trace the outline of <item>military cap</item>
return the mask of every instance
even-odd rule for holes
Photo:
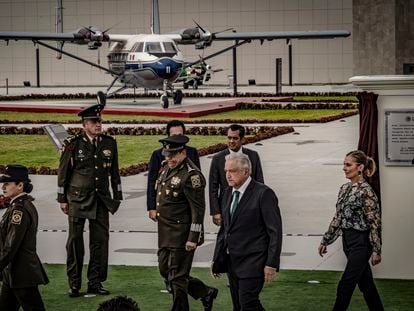
[[[0,183],[13,182],[26,182],[24,181],[30,182],[30,180],[28,176],[28,170],[25,166],[19,165],[7,165],[5,170],[5,174],[1,175],[0,178]]]
[[[170,136],[163,139],[159,140],[163,145],[163,155],[167,156],[167,155],[176,153],[180,151],[185,147],[186,143],[188,143],[189,139],[187,136],[183,135],[173,135],[175,136]]]
[[[96,104],[86,108],[80,112],[79,111],[78,116],[82,117],[82,120],[87,119],[101,119],[101,112],[104,108],[104,105],[100,104]]]

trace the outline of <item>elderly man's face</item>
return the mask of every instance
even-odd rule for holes
[[[226,160],[225,164],[225,168],[226,178],[229,186],[237,189],[241,187],[248,178],[249,177],[249,173],[248,169],[242,168],[239,161],[235,159],[229,159],[231,160]]]
[[[102,133],[102,120],[97,118],[95,119],[85,119],[83,122],[83,126],[85,131],[89,136],[94,137]]]

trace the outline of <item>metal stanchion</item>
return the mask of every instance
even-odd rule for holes
[[[282,58],[276,58],[276,95],[280,95],[282,92]]]

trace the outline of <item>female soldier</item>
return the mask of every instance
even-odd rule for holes
[[[45,310],[43,302],[38,289],[38,284],[47,284],[48,280],[47,276],[39,259],[36,252],[36,238],[38,222],[38,215],[35,206],[31,203],[34,199],[27,194],[32,191],[33,187],[28,176],[28,171],[26,167],[19,165],[10,165],[6,167],[5,174],[0,177],[0,183],[3,183],[2,189],[5,197],[11,199],[8,207],[4,214],[0,223],[0,273],[3,282],[0,297],[0,310],[9,311],[17,311],[21,307],[25,310]]]
[[[329,227],[322,240],[318,250],[321,257],[327,252],[327,246],[335,241],[342,232],[343,249],[348,261],[344,272],[337,288],[337,296],[333,310],[346,310],[350,303],[353,292],[357,283],[370,310],[383,311],[383,306],[373,279],[372,272],[369,263],[370,257],[372,265],[380,264],[381,258],[381,224],[380,211],[377,197],[370,185],[365,181],[364,176],[372,176],[376,170],[375,162],[362,151],[357,150],[348,153],[345,158],[343,170],[349,182],[341,186],[336,207],[336,213]]]

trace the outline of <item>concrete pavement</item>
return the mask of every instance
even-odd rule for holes
[[[266,183],[275,190],[279,198],[283,221],[284,238],[281,265],[283,269],[300,269],[339,270],[343,269],[345,260],[341,250],[340,240],[328,248],[328,254],[321,260],[316,251],[322,234],[326,230],[334,212],[337,193],[340,185],[346,181],[342,172],[343,156],[349,151],[356,148],[358,139],[358,115],[345,119],[323,124],[295,124],[295,132],[259,142],[248,147],[258,151],[262,160]],[[156,224],[148,219],[146,209],[146,173],[122,178],[125,199],[118,213],[111,217],[110,264],[117,264],[150,266],[157,265],[156,250]],[[65,250],[67,219],[58,208],[56,201],[56,176],[31,175],[35,188],[33,194],[39,214],[38,252],[44,263],[65,263]],[[195,266],[209,266],[214,246],[215,236],[218,229],[211,221],[207,208],[205,220],[206,234],[206,243],[196,251]],[[200,158],[203,172],[207,177],[212,155]]]

